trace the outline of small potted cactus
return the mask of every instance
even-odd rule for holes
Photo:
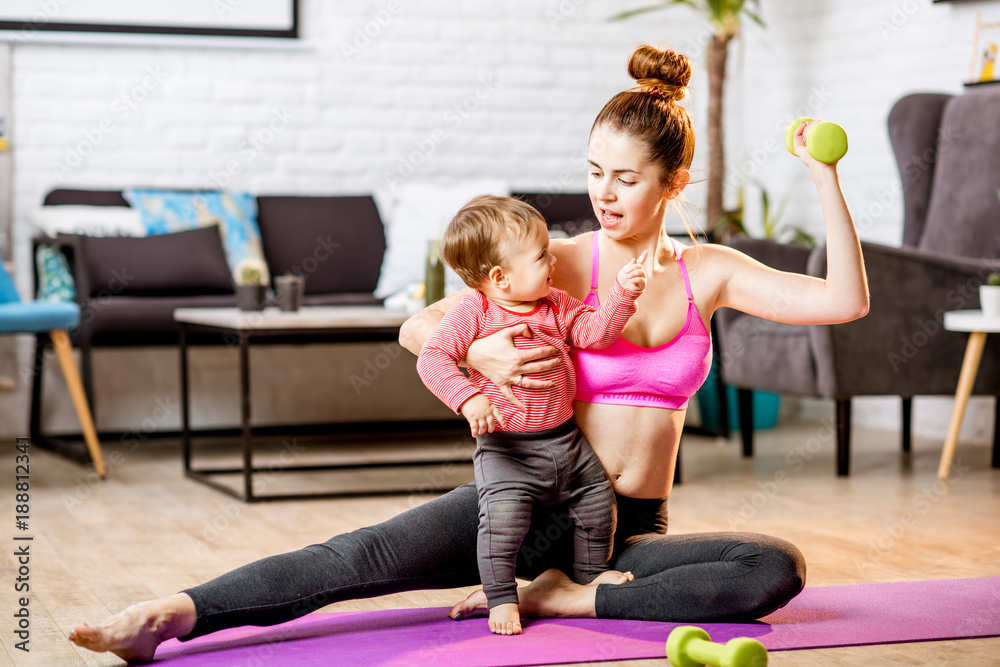
[[[984,284],[980,285],[979,289],[981,310],[985,316],[989,317],[1000,318],[1000,273],[991,273],[987,278]]]
[[[237,305],[241,311],[258,311],[263,309],[266,301],[267,280],[266,267],[260,260],[249,258],[242,261],[237,267],[235,274]]]

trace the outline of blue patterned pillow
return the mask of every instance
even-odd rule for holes
[[[150,189],[126,189],[122,193],[131,206],[139,211],[149,236],[188,230],[218,224],[226,252],[228,265],[234,276],[240,263],[248,259],[258,260],[264,268],[264,280],[270,281],[263,253],[257,217],[256,199],[248,193],[211,191],[197,192],[186,192]]]
[[[55,247],[47,245],[39,245],[36,250],[36,264],[38,276],[38,286],[37,299],[43,301],[74,301],[76,294],[74,281],[65,256]]]

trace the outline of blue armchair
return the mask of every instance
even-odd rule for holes
[[[35,384],[39,381],[38,376],[43,370],[44,357],[43,352],[47,337],[53,344],[71,395],[83,432],[87,447],[96,470],[102,478],[106,472],[93,420],[77,367],[72,355],[72,348],[67,332],[78,325],[80,317],[79,305],[71,302],[48,302],[38,301],[22,303],[10,276],[0,263],[0,335],[13,334],[35,334],[38,338],[35,366],[33,375]]]

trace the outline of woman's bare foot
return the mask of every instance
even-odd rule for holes
[[[634,575],[630,572],[623,573],[619,571],[612,570],[608,570],[599,575],[587,585],[596,587],[597,585],[604,584],[617,585],[634,580]]]
[[[493,607],[489,612],[489,628],[493,634],[507,635],[522,634],[522,629],[518,608],[518,604],[512,603],[505,603]]]
[[[187,594],[181,593],[167,598],[136,604],[94,626],[84,624],[71,626],[68,639],[78,646],[97,652],[112,652],[130,664],[144,664],[152,661],[157,645],[168,639],[189,634],[195,625],[195,609],[193,601]]]
[[[619,584],[635,579],[631,572],[623,573],[612,571],[605,572],[588,585],[579,585],[570,580],[568,576],[559,569],[551,569],[542,573],[529,584],[518,588],[519,605],[520,615],[530,617],[596,617],[596,591],[599,584]],[[451,618],[457,620],[481,615],[488,605],[485,595],[481,589],[472,593],[463,601],[454,606],[447,615]]]

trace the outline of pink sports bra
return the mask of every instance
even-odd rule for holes
[[[686,319],[679,333],[668,343],[652,348],[642,347],[620,337],[607,348],[600,350],[582,350],[574,348],[571,352],[577,373],[577,388],[575,400],[592,403],[616,404],[681,410],[687,408],[688,400],[708,377],[712,361],[712,344],[693,299],[688,274],[676,243],[671,239],[682,273],[688,300]],[[599,272],[598,232],[593,233],[593,259],[591,289],[584,303],[595,307],[599,306],[597,287]]]

